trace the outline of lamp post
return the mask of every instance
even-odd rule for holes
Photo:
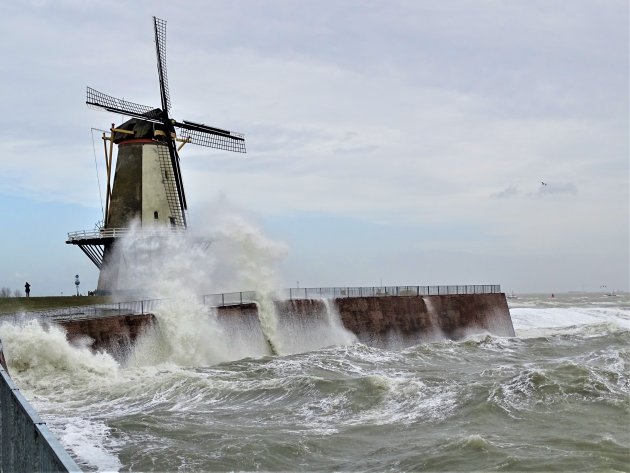
[[[76,287],[77,295],[78,297],[79,295],[79,284],[80,286],[79,274],[75,275],[75,282],[74,282]]]

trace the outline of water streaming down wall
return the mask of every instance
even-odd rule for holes
[[[325,299],[316,300],[310,299],[295,299],[291,300],[274,301],[277,323],[278,337],[281,341],[281,350],[277,353],[283,355],[310,351],[331,346],[347,345],[356,341],[356,337],[343,327],[335,306]]]
[[[81,321],[65,321],[60,324],[66,328],[70,340],[92,339],[92,349],[105,349],[118,357],[124,357],[138,339],[140,344],[147,344],[145,338],[152,333],[159,338],[158,344],[186,344],[190,363],[211,363],[252,356],[275,354],[285,355],[313,350],[329,346],[351,344],[357,340],[368,345],[389,348],[398,348],[438,339],[460,339],[470,334],[483,332],[501,336],[514,336],[514,330],[504,294],[480,294],[425,296],[347,297],[329,300],[323,299],[263,300],[256,303],[247,303],[209,309],[197,304],[189,307],[176,304],[169,309],[157,309],[155,315],[131,315]],[[180,357],[180,362],[187,364],[186,356]],[[177,351],[177,346],[171,346],[171,352]],[[199,350],[206,354],[199,356]]]
[[[463,294],[420,296],[397,296],[346,298],[335,299],[344,326],[357,335],[360,341],[370,345],[385,347],[400,345],[406,346],[436,339],[460,339],[472,333],[485,332],[500,336],[515,336],[505,295],[500,292],[490,294]]]

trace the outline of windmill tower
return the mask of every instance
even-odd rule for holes
[[[97,292],[104,294],[115,292],[122,289],[117,282],[117,274],[122,263],[114,250],[117,239],[128,233],[130,224],[135,221],[148,237],[155,237],[166,229],[176,232],[186,231],[187,223],[186,219],[187,203],[180,167],[179,150],[188,143],[229,151],[245,153],[245,140],[242,134],[185,120],[181,122],[170,117],[171,104],[166,70],[165,51],[166,22],[153,16],[158,76],[160,88],[161,108],[146,106],[115,98],[88,87],[86,104],[91,107],[127,116],[132,118],[117,127],[113,123],[109,135],[103,133],[107,177],[104,222],[102,226],[93,231],[70,232],[66,243],[78,246],[100,270]],[[118,147],[115,171],[111,168],[114,144]]]

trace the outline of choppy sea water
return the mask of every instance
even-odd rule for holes
[[[503,338],[481,333],[461,341],[435,341],[404,348],[383,350],[356,343],[333,324],[318,328],[315,339],[299,329],[274,334],[278,343],[292,346],[289,355],[269,356],[256,337],[232,332],[214,323],[199,325],[200,316],[184,306],[161,315],[161,324],[181,320],[168,330],[140,344],[140,352],[122,365],[106,354],[92,355],[87,350],[68,345],[62,332],[44,329],[35,323],[0,326],[0,332],[13,378],[76,461],[85,471],[255,471],[630,471],[630,298],[583,294],[560,295],[523,296],[508,301],[517,337]],[[310,351],[296,353],[302,345]]]

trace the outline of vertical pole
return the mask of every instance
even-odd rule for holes
[[[141,314],[144,315],[144,300],[142,300],[141,303]]]
[[[241,304],[243,303],[242,292],[239,293],[240,297],[240,304]]]
[[[107,195],[106,206],[107,210],[105,218],[105,225],[106,227],[109,220],[109,213],[108,215],[109,207],[109,203],[111,195],[111,169],[113,157],[114,131],[113,131],[116,124],[112,123],[110,137],[110,143],[109,156],[106,156],[107,162]]]
[[[289,288],[289,299],[292,300],[292,288]]]
[[[221,294],[222,306],[226,305],[225,304],[224,299],[224,293]]]
[[[305,298],[305,299],[309,298],[307,296],[307,288],[304,288]]]
[[[107,182],[106,191],[105,214],[103,217],[104,225],[105,227],[107,224],[108,213],[109,199],[111,190],[110,185],[110,171],[107,144],[106,140],[107,140],[105,132],[103,132],[102,137],[104,146],[104,150],[106,169]]]

